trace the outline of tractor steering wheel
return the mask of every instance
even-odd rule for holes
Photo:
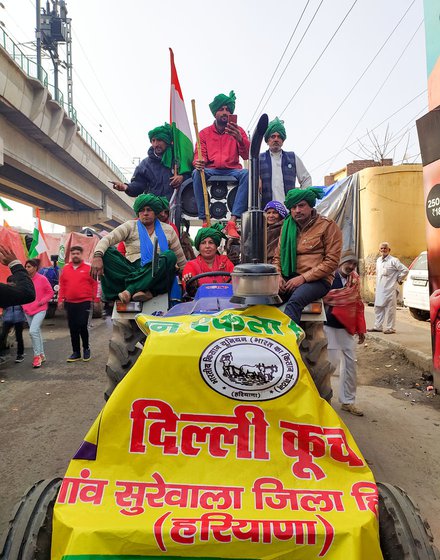
[[[208,277],[225,276],[231,278],[231,273],[224,271],[209,271],[211,272],[202,273],[197,275],[190,278],[186,281],[186,286],[190,285],[192,283],[197,281],[202,278]]]
[[[195,282],[202,278],[211,277],[225,276],[231,278],[231,273],[224,271],[212,271],[210,272],[202,273],[192,277],[187,280],[185,284],[186,284],[186,294],[183,295],[190,299],[188,300],[192,300],[194,296],[195,292],[191,295],[190,295],[188,291],[188,287]]]

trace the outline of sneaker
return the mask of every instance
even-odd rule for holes
[[[240,238],[240,234],[238,232],[236,227],[236,223],[232,221],[228,221],[224,230],[225,234],[229,237],[234,238]]]
[[[395,334],[396,332],[396,330],[394,329],[386,329],[384,332],[383,330],[384,334]]]
[[[353,404],[342,404],[341,406],[341,410],[348,412],[353,415],[358,416],[363,416],[364,414],[362,411]]]
[[[71,362],[75,362],[81,360],[81,356],[80,352],[73,352],[66,361],[69,363]]]
[[[41,353],[43,354],[40,354],[41,361],[42,363],[46,361],[46,357],[45,354]]]
[[[41,367],[41,359],[40,355],[36,355],[38,356],[34,356],[33,360],[32,365],[33,368],[37,368]]]
[[[16,363],[20,363],[24,361],[24,355],[22,354],[18,354],[15,360]]]
[[[83,361],[89,361],[91,357],[91,353],[90,349],[84,349],[83,352]]]

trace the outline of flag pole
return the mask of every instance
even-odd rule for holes
[[[211,225],[211,221],[209,209],[208,193],[207,189],[206,178],[205,173],[203,168],[199,172],[201,177],[204,201],[206,221],[207,226],[210,227]],[[198,153],[198,159],[202,161],[202,156],[200,140],[199,132],[198,128],[196,112],[195,101],[193,98],[191,101],[192,107],[193,119],[196,136],[197,149]]]

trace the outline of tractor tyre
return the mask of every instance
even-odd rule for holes
[[[379,497],[379,532],[381,548],[384,560],[440,560],[439,552],[433,544],[433,537],[428,523],[421,518],[420,511],[405,492],[401,488],[385,483],[378,483]]]
[[[13,516],[9,523],[9,528],[0,558],[2,560],[50,560],[51,552],[53,508],[58,494],[62,479],[55,478],[37,482],[28,490],[14,510]]]
[[[333,395],[331,384],[331,376],[335,369],[328,359],[327,350],[327,338],[325,334],[322,322],[316,322],[308,321],[300,324],[305,333],[305,337],[300,346],[300,351],[302,359],[310,374],[321,397],[330,402]]]
[[[113,321],[113,329],[111,338],[109,344],[109,354],[106,367],[106,371],[108,378],[108,386],[105,392],[105,399],[108,399],[116,386],[125,376],[132,367],[141,353],[146,337],[139,328],[135,320],[121,320],[117,319]]]

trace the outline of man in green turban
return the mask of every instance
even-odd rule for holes
[[[287,136],[285,126],[283,121],[277,117],[269,123],[265,135],[265,139],[269,149],[264,153],[260,155],[260,175],[262,187],[262,203],[263,207],[269,202],[274,200],[279,202],[283,202],[287,193],[294,188],[297,179],[301,188],[306,188],[312,185],[312,181],[311,177],[300,158],[293,152],[288,152],[281,149]]]
[[[136,168],[130,183],[114,182],[113,187],[117,190],[125,193],[129,196],[135,197],[143,193],[149,193],[159,196],[164,196],[170,200],[174,190],[180,186],[182,182],[190,177],[190,173],[182,174],[175,173],[173,156],[172,143],[173,138],[171,126],[166,122],[164,125],[156,127],[149,131],[148,135],[151,143],[147,158],[143,159]]]
[[[305,189],[293,189],[288,192],[284,204],[290,211],[290,215],[285,220],[273,263],[281,274],[280,285],[280,293],[288,300],[285,313],[299,324],[302,311],[306,305],[324,296],[329,291],[334,279],[334,274],[339,264],[342,245],[342,232],[334,221],[319,214],[315,209],[316,201],[324,196],[323,189],[312,187]]]
[[[227,236],[239,238],[235,223],[247,209],[248,201],[248,171],[242,168],[239,158],[246,160],[249,158],[249,152],[250,142],[244,130],[235,123],[231,117],[235,110],[236,95],[232,90],[229,95],[221,94],[217,95],[209,105],[215,120],[212,125],[200,131],[200,139],[202,158],[199,160],[198,151],[196,146],[194,156],[193,188],[198,210],[198,216],[201,220],[206,221],[206,212],[202,184],[201,173],[204,172],[207,182],[212,175],[223,175],[232,176],[238,180],[238,188],[231,214],[231,218],[226,227]]]
[[[172,226],[161,222],[157,218],[158,214],[163,210],[164,204],[160,197],[150,194],[141,194],[136,199],[133,206],[137,219],[130,220],[122,224],[100,240],[96,246],[92,263],[91,275],[95,278],[100,277],[103,292],[107,300],[111,301],[119,298],[122,302],[127,303],[131,300],[136,301],[146,301],[156,295],[167,292],[171,287],[175,279],[176,269],[183,270],[186,262],[178,237]],[[158,240],[158,249],[160,253],[159,267],[153,278],[152,273],[152,262],[155,238]],[[125,244],[125,257],[113,247],[121,242]]]

